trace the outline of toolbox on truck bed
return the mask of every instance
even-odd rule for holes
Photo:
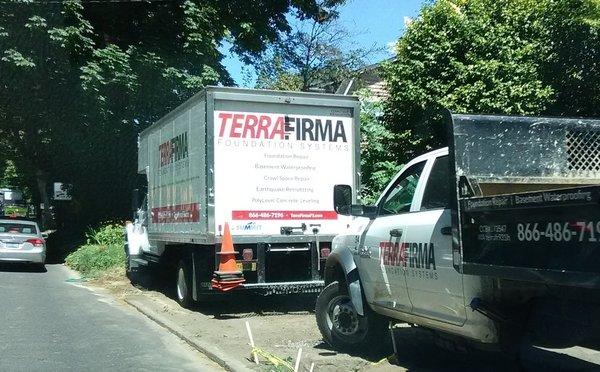
[[[457,191],[453,218],[454,226],[454,260],[457,268],[469,274],[542,283],[595,288],[600,287],[600,120],[495,116],[452,115],[450,150],[455,177],[452,181]]]

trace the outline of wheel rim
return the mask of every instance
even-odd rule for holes
[[[327,311],[327,323],[329,328],[339,336],[344,338],[347,342],[357,342],[361,340],[366,330],[366,322],[358,314],[349,296],[345,295],[341,295],[332,299],[329,303]]]
[[[178,272],[177,283],[177,293],[179,300],[184,300],[187,294],[187,287],[183,268],[179,268]]]

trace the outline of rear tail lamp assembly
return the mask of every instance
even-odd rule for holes
[[[32,238],[34,239],[29,239],[25,242],[32,244],[35,247],[43,247],[44,245],[44,240],[39,238]]]

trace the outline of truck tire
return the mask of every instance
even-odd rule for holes
[[[355,309],[345,287],[334,281],[325,287],[317,298],[315,311],[317,324],[325,342],[335,349],[345,351],[372,352],[374,348],[384,347],[390,344],[385,341],[391,337],[387,332],[387,323],[385,318],[373,312],[369,307],[365,306],[364,316],[360,316]]]
[[[189,308],[193,305],[192,290],[192,274],[189,260],[180,259],[177,266],[176,279],[176,289],[175,294],[177,302],[184,308]]]

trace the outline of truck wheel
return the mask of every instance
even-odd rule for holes
[[[356,311],[347,290],[336,281],[334,281],[324,288],[317,298],[315,313],[318,327],[326,343],[338,350],[355,351],[372,351],[373,347],[383,346],[388,337],[385,333],[387,329],[385,319],[372,311],[369,307],[365,306],[364,316],[360,316]]]
[[[190,308],[193,302],[192,295],[192,290],[191,269],[189,263],[185,259],[181,259],[178,264],[177,268],[176,285],[176,297],[177,301],[182,307],[186,308]]]

